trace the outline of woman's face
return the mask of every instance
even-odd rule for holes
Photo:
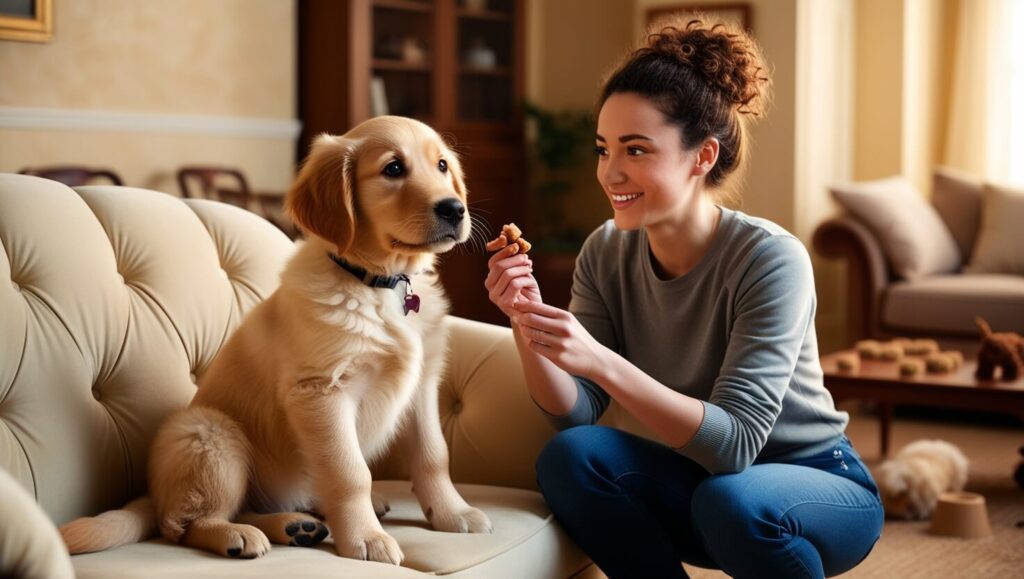
[[[648,99],[633,93],[615,93],[606,100],[600,111],[597,124],[596,151],[598,155],[597,176],[613,208],[616,227],[623,230],[654,226],[666,222],[683,222],[685,211],[695,192],[699,178],[694,176],[697,153],[683,148],[680,130],[667,122],[664,116]]]

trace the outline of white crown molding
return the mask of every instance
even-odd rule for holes
[[[301,124],[297,119],[282,119],[143,113],[101,110],[18,107],[0,106],[0,129],[18,129],[76,131],[104,131],[214,135],[221,136],[296,140],[300,132]]]

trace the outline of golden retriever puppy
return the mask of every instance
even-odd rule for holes
[[[932,515],[940,494],[944,492],[962,490],[967,481],[968,459],[956,446],[941,440],[918,440],[903,447],[894,458],[883,462],[876,470],[875,476],[880,492],[886,514],[892,517],[914,520],[927,519]]]
[[[414,494],[435,530],[454,532],[491,532],[489,517],[463,500],[450,480],[447,449],[439,424],[437,388],[446,359],[447,337],[440,324],[449,307],[433,271],[435,257],[471,235],[464,183],[458,158],[429,126],[402,117],[379,117],[364,122],[341,137],[321,135],[286,199],[286,208],[307,236],[283,271],[279,289],[251,311],[211,364],[189,408],[167,418],[152,444],[149,468],[150,495],[121,509],[74,521],[60,529],[71,553],[99,550],[145,538],[158,529],[165,538],[229,557],[252,558],[265,554],[272,543],[311,546],[331,533],[340,556],[396,564],[404,559],[400,547],[378,522],[388,508],[383,498],[371,496],[370,462],[396,441],[406,446]],[[326,524],[303,510],[323,513]]]

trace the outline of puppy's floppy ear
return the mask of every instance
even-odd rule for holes
[[[307,159],[298,176],[285,197],[285,210],[301,229],[336,245],[338,255],[344,254],[353,243],[355,226],[353,205],[358,142],[340,137],[323,134],[317,138]]]

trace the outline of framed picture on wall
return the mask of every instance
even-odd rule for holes
[[[0,40],[12,40],[38,42],[46,42],[52,40],[52,0],[0,0]]]
[[[649,8],[646,13],[646,22],[648,26],[658,20],[679,14],[692,15],[700,13],[712,18],[717,19],[729,24],[734,24],[747,31],[752,32],[751,6],[747,3],[732,3],[712,4],[668,4]]]

